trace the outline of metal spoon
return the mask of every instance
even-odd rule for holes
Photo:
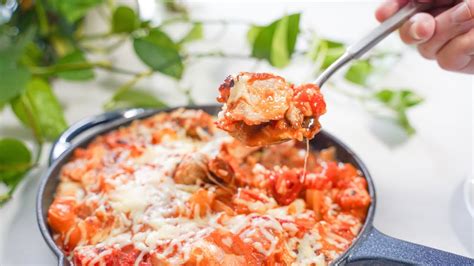
[[[358,59],[391,33],[397,29],[406,21],[415,14],[426,10],[431,7],[431,3],[421,3],[415,0],[412,0],[389,19],[385,21],[362,39],[348,47],[343,55],[340,57],[319,75],[315,82],[320,87],[339,69],[354,59]]]
[[[390,18],[385,21],[359,41],[347,47],[345,53],[341,56],[318,76],[314,83],[321,88],[323,85],[335,72],[354,59],[358,59],[364,54],[397,29],[406,21],[415,14],[426,10],[430,8],[432,4],[428,3],[421,3],[415,0],[412,0],[395,14]],[[310,125],[314,125],[314,118],[310,116],[306,124],[308,125],[306,128],[310,129]]]

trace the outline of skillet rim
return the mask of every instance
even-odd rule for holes
[[[124,109],[121,111],[144,110],[144,111],[127,118],[118,119],[105,124],[92,127],[91,129],[99,128],[95,132],[73,143],[56,159],[49,165],[47,169],[41,176],[36,199],[36,215],[37,221],[41,234],[49,247],[58,258],[58,265],[67,265],[71,263],[65,256],[61,249],[56,245],[46,221],[47,210],[43,206],[47,197],[54,198],[55,189],[57,188],[57,183],[52,194],[44,194],[50,179],[57,178],[57,173],[60,169],[67,161],[75,149],[88,143],[98,136],[123,126],[127,126],[132,122],[136,120],[140,120],[162,112],[169,112],[180,108],[201,110],[212,115],[216,115],[221,105],[186,105],[168,108],[152,109],[134,108]],[[375,187],[372,178],[368,169],[361,159],[354,151],[338,138],[324,130],[321,130],[316,137],[321,136],[331,141],[338,146],[338,151],[342,148],[356,165],[358,170],[360,170],[366,180],[371,201],[367,214],[366,219],[360,231],[349,247],[336,259],[329,264],[334,265],[344,264],[356,246],[360,245],[372,230],[376,204],[376,198]],[[79,121],[91,119],[97,116],[89,116]],[[57,142],[57,141],[51,146],[51,152]],[[103,115],[114,112],[107,112],[100,115]],[[309,142],[314,146],[314,140]],[[60,135],[61,137],[67,130]],[[86,132],[90,131],[89,128]]]

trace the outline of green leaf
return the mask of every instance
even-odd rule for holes
[[[134,10],[129,7],[125,6],[120,6],[115,9],[115,10],[112,17],[112,31],[116,33],[128,33],[132,32],[139,27],[140,23],[140,22]]]
[[[290,38],[289,33],[289,21],[288,17],[284,17],[276,26],[273,38],[270,56],[270,61],[273,66],[280,67],[284,67],[289,63],[291,55],[289,53]]]
[[[387,106],[393,109],[397,110],[409,108],[417,105],[423,102],[423,98],[412,91],[408,89],[397,90],[389,89],[384,89],[375,93],[374,97],[378,100],[383,103]]]
[[[300,16],[302,16],[299,13],[287,16],[287,20],[285,32],[285,36],[280,36],[283,37],[281,40],[277,39],[274,41],[282,41],[284,42],[286,38],[287,46],[287,50],[290,57],[292,57],[291,56],[295,50],[297,38],[299,33],[299,28]]]
[[[67,80],[78,81],[89,80],[95,77],[94,73],[92,69],[84,69],[82,70],[78,70],[62,71],[57,74],[58,77]],[[75,63],[86,63],[87,61],[84,55],[81,51],[77,50],[59,59],[57,63],[58,66],[70,64]]]
[[[0,180],[5,180],[5,174],[7,173],[23,171],[27,170],[31,165],[31,160],[32,156],[30,151],[23,142],[12,138],[4,138],[0,140]]]
[[[417,105],[423,102],[424,99],[423,98],[412,91],[408,90],[402,90],[401,92],[402,96],[401,97],[403,98],[405,107],[409,108]]]
[[[326,39],[318,39],[314,47],[310,53],[310,58],[314,61],[320,62],[320,68],[323,70],[330,66],[334,62],[345,52],[345,45],[342,43]]]
[[[27,44],[19,60],[20,64],[27,66],[35,66],[39,65],[39,64],[42,59],[44,55],[43,50],[41,50],[37,44],[33,42],[29,42],[31,43]]]
[[[175,78],[179,79],[182,77],[184,66],[180,55],[178,46],[163,32],[158,29],[152,29],[147,36],[140,38],[135,38],[133,44],[135,52],[143,62],[154,70]]]
[[[150,28],[151,22],[150,20],[141,20],[139,26],[141,28]]]
[[[89,10],[95,7],[103,2],[103,0],[48,0],[50,6],[57,10],[69,23],[73,23],[82,18],[87,14]]]
[[[163,108],[168,106],[165,103],[158,99],[153,95],[145,91],[139,90],[133,90],[127,89],[129,90],[120,91],[116,94],[114,96],[111,101],[106,104],[105,108],[109,110],[111,109],[126,108],[132,107],[153,108]]]
[[[18,36],[9,36],[5,33],[0,40],[0,105],[3,105],[19,95],[24,91],[27,82],[30,80],[31,76],[30,72],[23,66],[18,64],[18,61],[23,54],[27,46],[32,43],[35,31],[34,27],[28,27],[28,29],[22,34]]]
[[[251,46],[253,46],[257,37],[264,27],[253,25],[252,25],[247,33],[247,38]]]
[[[28,46],[33,43],[34,38],[36,33],[36,29],[34,25],[27,27],[21,35],[15,35],[11,36],[2,32],[0,35],[1,37],[0,42],[0,65],[14,65],[22,56]],[[10,30],[11,32],[19,29],[15,27],[11,27]]]
[[[279,68],[286,66],[289,62],[294,52],[299,29],[300,13],[289,15],[275,21],[267,26],[253,26],[246,35],[252,47],[252,56],[261,59],[266,59],[272,65]]]
[[[8,191],[4,194],[0,194],[0,207],[12,198],[12,196],[18,184],[25,178],[28,173],[29,167],[27,170],[15,172],[7,172],[3,177],[4,179],[0,181],[2,182],[8,187]]]
[[[407,89],[398,90],[388,89],[384,89],[379,91],[374,94],[374,98],[382,103],[389,108],[393,110],[396,114],[396,118],[399,125],[410,135],[414,134],[415,130],[411,124],[408,118],[406,113],[407,109],[420,104],[424,99],[412,91]]]
[[[383,103],[388,104],[394,96],[395,92],[395,91],[388,89],[384,89],[375,93],[374,97]]]
[[[8,102],[22,93],[25,89],[26,85],[30,79],[31,75],[25,67],[21,66],[15,64],[9,65],[0,64],[0,75],[1,79],[0,84],[0,104],[4,104]]]
[[[32,128],[39,142],[41,142],[45,139],[52,140],[56,139],[67,127],[62,108],[48,83],[41,79],[35,78],[28,83],[26,90],[21,96],[12,101],[12,108],[17,117],[26,125]]]
[[[32,165],[32,156],[30,151],[24,143],[18,140],[11,138],[4,138],[0,140],[0,182],[4,183],[9,188],[8,192],[4,194],[0,194],[0,205],[4,203],[11,198],[13,192],[17,185],[23,178],[31,167]]]
[[[268,26],[264,27],[261,28],[254,40],[252,50],[252,56],[259,59],[265,59],[269,62],[271,63],[270,56],[271,58],[272,43],[277,23],[278,22],[275,22]]]
[[[178,13],[186,17],[187,15],[188,17],[188,11],[186,6],[181,3],[183,1],[175,0],[162,0],[163,3],[167,11],[173,12],[174,13]]]
[[[367,85],[367,82],[370,75],[373,71],[373,67],[369,61],[367,60],[358,60],[353,63],[348,70],[345,75],[345,79],[356,84],[363,86]]]
[[[194,41],[202,39],[204,35],[203,34],[203,27],[202,23],[195,23],[191,29],[189,31],[179,42],[181,44],[185,44]]]
[[[416,129],[412,126],[407,116],[406,111],[407,110],[399,110],[397,113],[397,121],[399,125],[403,128],[408,135],[413,135],[415,132],[416,134]]]

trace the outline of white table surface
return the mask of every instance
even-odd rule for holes
[[[470,257],[474,257],[473,240],[473,221],[463,200],[463,183],[472,170],[473,82],[472,76],[449,73],[442,70],[433,62],[426,61],[419,56],[414,49],[405,48],[406,52],[402,60],[384,80],[381,84],[394,87],[410,87],[426,97],[426,102],[408,113],[417,129],[417,134],[406,140],[398,128],[388,122],[373,118],[358,104],[328,89],[324,91],[328,102],[328,111],[322,122],[325,129],[340,138],[357,152],[369,168],[375,183],[378,201],[374,224],[381,231],[391,236]],[[376,24],[373,13],[378,1],[308,1],[293,3],[287,1],[265,4],[246,1],[253,9],[241,3],[205,2],[191,2],[194,17],[209,19],[235,18],[260,23],[266,23],[286,12],[303,11],[302,27],[315,29],[321,35],[348,41],[355,40]],[[35,214],[35,198],[39,176],[45,168],[46,149],[42,168],[35,171],[21,185],[11,202],[0,209],[0,265],[55,265],[55,259],[43,240],[37,228]],[[128,78],[98,71],[98,80],[91,82],[79,83],[55,82],[54,86],[61,102],[65,107],[67,120],[71,123],[85,117],[101,113],[101,106],[117,86]],[[182,85],[191,87],[197,103],[213,103],[220,83],[228,74],[250,69],[255,65],[252,61],[239,60],[207,59],[188,68]],[[219,38],[210,35],[219,29],[211,29],[207,36],[214,39],[192,46],[195,50],[223,47],[227,50],[242,53],[247,52],[244,26],[228,27],[227,33]],[[173,105],[184,104],[185,98],[177,92],[175,81],[157,75],[139,83],[138,87],[149,89]],[[276,70],[263,63],[253,70],[278,72],[295,82],[311,81],[310,64],[303,59],[299,59],[286,70]],[[0,136],[16,136],[31,141],[31,136],[23,131],[8,109],[0,115]],[[132,69],[146,69],[133,55],[130,44],[126,44],[113,55],[113,60],[124,67]],[[96,15],[88,20],[88,29],[95,30]],[[397,38],[393,37],[382,45],[398,45]],[[154,14],[153,8],[146,8],[144,15]]]

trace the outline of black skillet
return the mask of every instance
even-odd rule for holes
[[[369,192],[372,199],[371,205],[368,211],[366,220],[358,236],[348,250],[331,264],[335,265],[355,264],[363,265],[474,265],[474,260],[469,258],[393,238],[380,232],[372,226],[376,203],[375,189],[369,172],[358,156],[339,140],[325,131],[321,131],[311,142],[312,147],[317,150],[332,146],[336,147],[338,160],[351,163],[361,171],[367,180]],[[47,211],[54,198],[54,193],[58,184],[58,174],[61,168],[69,159],[74,149],[85,146],[98,135],[129,124],[133,120],[142,119],[163,111],[169,111],[175,108],[156,110],[132,109],[107,113],[85,119],[73,125],[61,135],[52,147],[49,159],[50,166],[41,179],[37,197],[37,219],[40,230],[46,242],[58,258],[58,265],[72,265],[53,240],[51,231],[46,221]],[[185,108],[201,109],[215,116],[221,107],[212,105],[194,106]]]

